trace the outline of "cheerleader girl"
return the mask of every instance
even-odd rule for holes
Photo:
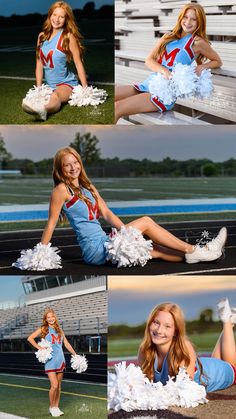
[[[79,85],[78,78],[83,87],[87,86],[86,76],[82,60],[84,48],[81,42],[82,37],[78,30],[71,7],[65,1],[57,1],[49,9],[47,18],[43,26],[43,30],[38,37],[36,59],[36,85],[41,87],[44,73],[46,82],[53,90],[47,105],[42,105],[40,102],[33,105],[25,98],[22,105],[24,111],[36,115],[38,119],[47,120],[47,114],[52,114],[59,111],[63,103],[67,103],[72,92],[73,87]],[[73,60],[78,74],[78,77],[67,68],[67,63]]]
[[[83,258],[86,263],[99,265],[105,264],[107,253],[105,244],[109,241],[109,236],[104,232],[98,219],[100,215],[110,224],[119,230],[124,224],[107,206],[105,202],[87,176],[80,156],[72,147],[66,147],[59,150],[54,157],[53,176],[55,186],[52,192],[49,211],[49,218],[41,239],[41,243],[47,245],[50,241],[54,230],[61,212],[66,216],[75,232],[81,249]],[[157,258],[168,261],[175,262],[181,261],[185,255],[187,263],[196,263],[202,261],[211,261],[217,259],[221,256],[223,247],[225,243],[227,234],[226,229],[222,228],[216,238],[211,241],[204,247],[194,246],[179,239],[157,224],[150,217],[144,216],[133,221],[127,224],[127,226],[132,226],[150,238],[153,242],[154,248],[151,253],[152,258]]]
[[[64,414],[59,408],[60,395],[61,391],[61,384],[63,377],[63,372],[65,368],[65,359],[62,348],[63,343],[65,347],[72,355],[76,355],[74,350],[66,338],[63,331],[60,326],[54,310],[49,308],[43,313],[43,319],[41,327],[39,328],[30,335],[27,340],[31,343],[32,346],[39,350],[44,349],[34,340],[39,336],[47,340],[51,343],[53,349],[52,354],[52,358],[48,360],[45,364],[45,372],[48,376],[50,383],[49,397],[50,405],[49,410],[50,414],[54,417],[58,417]]]
[[[189,375],[196,383],[206,385],[206,391],[210,392],[224,389],[236,383],[236,349],[233,331],[233,327],[236,322],[236,315],[232,313],[227,299],[221,301],[218,305],[219,316],[223,323],[223,330],[210,357],[198,357],[191,342],[188,339],[185,333],[185,322],[183,313],[178,305],[171,303],[164,303],[159,305],[154,308],[149,317],[146,326],[144,337],[139,349],[138,359],[140,367],[150,380],[166,384],[169,375],[172,377],[177,375],[180,367],[184,367]]]
[[[145,63],[149,69],[156,73],[161,73],[165,79],[171,78],[171,73],[175,64],[179,63],[189,65],[196,60],[196,73],[199,77],[203,69],[214,69],[220,67],[222,64],[220,57],[211,47],[207,38],[206,31],[206,16],[204,10],[201,5],[193,3],[185,4],[178,17],[177,22],[171,32],[167,33],[159,39],[156,45],[147,58]],[[149,90],[149,82],[153,77],[154,73],[142,83],[131,86],[118,86],[116,90],[115,117],[117,121],[120,117],[135,114],[141,112],[151,112],[155,111],[164,112],[173,108],[175,102],[169,105],[165,105],[159,98],[151,94]]]

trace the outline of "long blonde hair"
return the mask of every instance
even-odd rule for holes
[[[39,44],[37,48],[37,55],[38,57],[40,47],[45,40],[49,40],[52,34],[53,30],[51,23],[51,17],[53,13],[56,8],[62,8],[65,12],[65,21],[63,29],[63,39],[62,46],[63,50],[67,57],[67,61],[71,61],[73,57],[69,47],[69,41],[70,43],[69,35],[72,34],[75,38],[82,58],[84,52],[84,48],[81,41],[82,41],[83,37],[80,33],[78,29],[72,9],[66,2],[62,1],[57,1],[49,7],[48,15],[45,22],[44,22],[42,35],[39,36]]]
[[[151,312],[147,321],[143,340],[140,346],[140,352],[144,360],[141,366],[142,370],[147,376],[152,381],[154,377],[154,363],[156,355],[156,345],[152,342],[150,332],[150,328],[151,324],[159,312],[162,311],[167,312],[171,314],[174,321],[175,329],[175,334],[172,340],[168,354],[168,367],[170,376],[175,376],[178,374],[180,365],[184,365],[187,369],[190,363],[190,358],[187,346],[186,347],[185,321],[183,313],[179,306],[173,303],[168,302],[157,305]]]
[[[193,3],[189,3],[184,6],[178,16],[177,21],[174,27],[171,32],[164,35],[160,46],[154,50],[153,57],[157,59],[159,57],[164,53],[167,44],[172,41],[181,38],[182,32],[182,28],[181,23],[186,13],[189,9],[193,9],[195,11],[197,20],[197,26],[192,36],[198,36],[203,39],[209,42],[206,33],[206,17],[205,12],[203,8],[200,4]],[[200,55],[196,58],[197,64],[201,64],[205,58],[203,55],[199,54]]]
[[[41,332],[42,338],[46,338],[44,337],[48,334],[49,328],[49,326],[47,320],[47,316],[50,312],[51,313],[53,314],[55,318],[55,322],[53,326],[58,335],[62,336],[63,334],[63,332],[60,326],[56,315],[54,310],[52,308],[48,308],[44,311],[43,316],[43,318],[41,328]]]
[[[90,191],[96,201],[97,201],[97,197],[94,191],[94,188],[92,183],[88,177],[85,170],[80,156],[78,152],[73,148],[68,146],[58,150],[54,158],[53,167],[53,175],[54,185],[56,186],[61,183],[64,183],[68,187],[72,189],[79,199],[84,201],[89,204],[92,202],[81,192],[81,187],[83,187]],[[72,154],[76,158],[80,165],[81,169],[78,180],[79,182],[79,188],[75,188],[71,181],[69,176],[64,173],[62,161],[64,156],[68,154]]]

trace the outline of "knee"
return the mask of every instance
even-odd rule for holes
[[[121,109],[121,105],[119,100],[116,100],[115,103],[114,107],[115,109],[115,114],[117,118],[118,119],[121,115],[122,117]]]
[[[55,391],[57,391],[59,388],[59,384],[56,380],[55,382],[51,383],[51,389]]]
[[[149,224],[153,223],[153,220],[148,216],[143,216],[142,219],[144,223]]]

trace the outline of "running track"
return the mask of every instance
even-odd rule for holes
[[[231,275],[236,275],[236,220],[220,221],[207,222],[203,221],[197,222],[170,223],[162,225],[178,237],[182,239],[186,239],[186,231],[191,243],[195,243],[195,236],[205,230],[216,235],[219,229],[223,226],[228,227],[228,237],[226,245],[225,257],[216,262],[201,263],[190,265],[184,262],[178,263],[171,263],[158,260],[152,260],[147,263],[145,267],[120,268],[118,270],[115,265],[106,264],[108,265],[94,266],[85,264],[82,259],[80,250],[77,244],[74,232],[69,228],[61,230],[56,230],[53,237],[53,246],[60,247],[63,264],[63,269],[43,271],[43,274],[50,275],[56,274],[105,275],[163,275],[167,274],[180,275],[193,275],[197,274],[206,275],[222,275],[226,274]],[[24,249],[31,248],[40,241],[42,231],[36,230],[29,232],[18,232],[0,233],[0,275],[35,275],[39,273],[35,271],[20,271],[10,265],[20,256],[20,250]],[[109,228],[105,230],[109,232]]]

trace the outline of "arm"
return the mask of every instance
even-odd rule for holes
[[[63,332],[63,341],[64,345],[69,352],[73,355],[76,355],[76,353],[73,348],[68,341]]]
[[[166,79],[169,79],[171,76],[171,72],[166,68],[160,64],[158,62],[159,57],[155,58],[154,54],[155,52],[160,46],[163,41],[163,37],[161,38],[160,38],[155,46],[147,57],[145,61],[145,63],[150,70],[161,73]]]
[[[185,365],[181,365],[181,366],[186,368],[186,370],[189,376],[193,381],[194,378],[195,368],[197,356],[196,357],[196,353],[191,343],[187,339],[185,342],[190,358],[190,363],[187,368]]]
[[[107,206],[105,202],[101,197],[97,190],[93,187],[96,194],[99,208],[101,214],[104,219],[114,227],[115,227],[118,229],[125,225],[124,224]]]
[[[42,85],[43,77],[43,65],[39,57],[36,57],[36,67],[35,71],[36,81],[36,86],[38,87]],[[41,34],[40,32],[37,42],[37,46],[38,48],[40,43],[39,40]]]
[[[196,55],[197,55],[201,54],[209,60],[204,63],[199,65],[197,65],[196,72],[198,76],[199,76],[204,69],[213,69],[218,68],[222,66],[222,62],[219,56],[216,51],[214,51],[208,42],[201,38],[197,38],[194,44],[193,48]]]
[[[40,334],[41,336],[41,328],[38,328],[37,330],[30,335],[27,339],[28,342],[34,347],[39,350],[40,349],[44,349],[38,345],[35,340],[35,338],[37,338]]]
[[[50,242],[51,238],[56,226],[61,210],[62,207],[67,198],[67,192],[66,188],[64,184],[59,184],[53,191],[51,197],[49,209],[49,216],[47,224],[43,232],[41,240],[41,243],[46,245]]]
[[[69,41],[69,47],[73,57],[73,60],[75,64],[78,75],[79,78],[82,86],[85,87],[87,86],[87,82],[85,70],[82,62],[79,48],[75,38],[72,34],[70,34]]]

